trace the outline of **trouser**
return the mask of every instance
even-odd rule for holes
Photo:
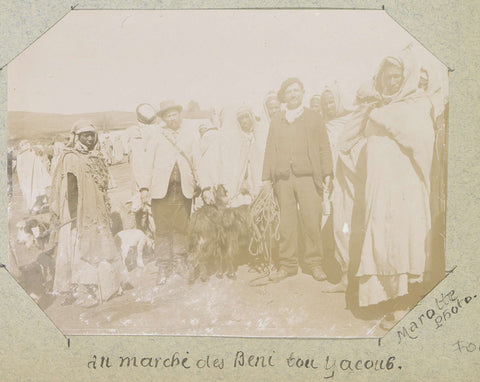
[[[280,267],[293,274],[297,272],[298,266],[297,254],[298,252],[298,238],[301,233],[305,251],[304,254],[304,260],[306,265],[310,270],[315,267],[323,265],[323,254],[321,232],[321,208],[322,198],[315,185],[313,178],[309,176],[298,177],[291,174],[288,179],[279,179],[275,185],[275,193],[279,204],[280,212],[280,228],[279,259]],[[300,222],[302,229],[298,229]]]
[[[155,250],[159,269],[170,270],[175,260],[184,258],[187,252],[187,238],[188,226],[192,200],[185,197],[182,192],[180,183],[171,183],[165,197],[161,199],[152,199],[151,205],[152,209],[152,213],[155,225]]]

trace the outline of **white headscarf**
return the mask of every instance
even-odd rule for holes
[[[98,151],[98,134],[96,128],[92,122],[87,120],[78,120],[73,126],[71,130],[71,136],[67,146],[85,154],[89,152],[94,150]],[[86,132],[91,132],[95,133],[95,146],[93,150],[89,150],[84,144],[82,144],[78,138],[79,134]]]

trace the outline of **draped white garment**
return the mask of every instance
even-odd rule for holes
[[[38,196],[46,195],[47,191],[47,187],[49,187],[51,183],[51,178],[46,166],[41,157],[32,150],[30,149],[17,154],[17,171],[20,188],[25,199],[27,209],[30,210],[34,205]]]

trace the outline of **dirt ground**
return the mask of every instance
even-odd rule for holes
[[[239,266],[236,280],[220,279],[213,276],[206,282],[197,281],[191,286],[183,276],[173,276],[164,286],[155,286],[156,270],[155,262],[149,262],[144,269],[135,268],[130,274],[133,288],[99,306],[87,308],[74,305],[62,306],[61,300],[50,295],[43,296],[38,304],[62,332],[68,335],[85,334],[146,334],[220,336],[327,337],[380,337],[386,333],[379,326],[379,319],[358,319],[346,306],[345,293],[324,293],[330,285],[327,281],[317,282],[309,275],[301,272],[278,283],[252,286],[253,281],[261,276],[246,265]],[[17,264],[10,259],[10,271],[20,279],[22,275],[17,266],[28,264],[36,259],[39,250],[26,250],[25,246],[16,242],[16,222],[28,216],[15,175],[13,195],[9,208],[10,242]],[[131,225],[124,202],[131,198],[131,177],[128,165],[124,163],[110,167],[116,186],[110,193],[113,209],[119,212],[126,228]],[[48,221],[48,214],[36,218]]]

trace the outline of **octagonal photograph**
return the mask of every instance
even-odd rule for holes
[[[445,277],[445,229],[448,99],[448,68],[384,11],[346,10],[185,10],[151,11],[73,10],[8,64],[8,169],[9,271],[61,332],[67,335],[122,334],[263,337],[354,338],[382,337]]]

